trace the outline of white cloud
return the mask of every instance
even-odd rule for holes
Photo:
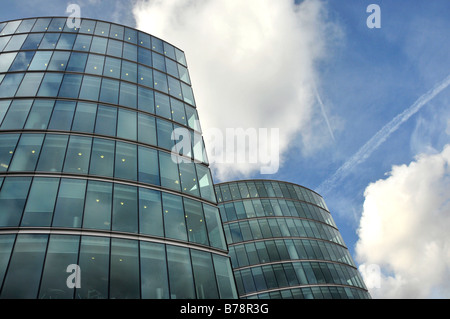
[[[310,137],[312,128],[312,117],[320,113],[313,109],[317,106],[313,83],[321,85],[315,65],[327,56],[329,39],[334,39],[338,30],[326,22],[324,6],[320,0],[306,0],[296,7],[293,0],[196,0],[141,0],[135,4],[133,11],[138,28],[166,40],[185,51],[202,126],[208,139],[208,128],[220,129],[224,135],[226,128],[268,128],[279,128],[279,153],[283,154],[294,140]],[[260,165],[245,163],[231,163],[210,166],[218,179],[231,179],[241,175],[248,175],[260,169]],[[205,139],[208,154],[213,163],[212,154],[221,154],[218,150],[213,151],[213,140]],[[321,130],[315,134],[327,135],[327,139],[332,140],[328,132]],[[306,151],[309,146],[318,147],[307,143],[303,146]]]
[[[449,235],[450,221],[450,145],[447,145],[441,153],[430,155],[421,155],[408,165],[394,166],[386,179],[370,184],[365,191],[365,201],[358,231],[359,239],[356,246],[356,260],[364,266],[377,265],[381,270],[379,286],[369,289],[373,298],[450,298],[450,239]],[[366,282],[374,280],[371,276],[365,277]]]

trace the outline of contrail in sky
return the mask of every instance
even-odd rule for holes
[[[327,116],[324,105],[319,94],[315,85],[313,85],[314,87],[315,95],[318,102],[321,108],[321,111],[323,116],[325,120],[330,134],[334,142],[335,140],[335,138],[329,122],[328,116]]]
[[[317,187],[316,191],[321,194],[327,193],[331,189],[334,187],[336,182],[346,176],[353,168],[355,166],[363,162],[393,133],[405,122],[431,100],[450,85],[450,75],[443,80],[426,93],[421,96],[415,103],[393,119],[382,128],[348,160],[329,178]]]

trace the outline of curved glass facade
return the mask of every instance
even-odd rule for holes
[[[344,299],[350,298],[365,299],[370,297],[365,285],[322,197],[308,189],[291,183],[267,180],[249,180],[217,184],[215,188],[230,254],[239,295],[243,299],[309,298]]]
[[[236,298],[237,294],[211,176],[206,156],[194,98],[184,53],[168,43],[150,35],[125,26],[91,19],[82,19],[80,28],[69,28],[64,17],[42,17],[0,23],[0,298]],[[182,128],[190,138],[182,151],[173,152],[177,145],[173,132]],[[80,270],[80,285],[70,288],[68,265],[77,265]]]

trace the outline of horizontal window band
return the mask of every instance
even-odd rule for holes
[[[294,263],[311,262],[328,263],[335,264],[343,266],[347,266],[355,270],[359,270],[357,268],[353,266],[343,262],[334,261],[330,260],[316,259],[293,259],[291,260],[286,260],[276,261],[258,264],[253,264],[251,265],[238,268],[233,268],[233,271],[238,271],[243,270],[270,265],[285,264]]]
[[[346,250],[349,250],[346,246],[333,241],[328,240],[319,238],[308,237],[292,236],[290,237],[279,237],[261,238],[244,241],[243,242],[229,243],[228,244],[229,247],[234,247],[251,243],[280,240],[310,240],[319,241],[331,244],[333,244]]]
[[[0,173],[0,178],[17,177],[37,177],[60,178],[68,178],[75,179],[92,181],[109,182],[114,184],[118,184],[137,187],[154,190],[183,197],[216,207],[217,207],[217,203],[209,201],[203,198],[197,197],[184,193],[178,192],[174,190],[167,188],[161,186],[155,185],[146,184],[113,178],[89,175],[83,175],[67,173],[35,172],[9,172],[7,173]]]
[[[149,236],[149,235],[118,232],[92,229],[74,228],[41,227],[0,227],[0,235],[13,234],[37,234],[60,235],[68,235],[91,236],[125,239],[141,241],[158,243],[175,246],[193,249],[208,252],[226,257],[229,257],[227,251],[214,248],[214,247],[197,244],[164,237]]]
[[[245,298],[255,296],[260,294],[274,292],[293,289],[311,288],[314,287],[340,287],[344,288],[357,289],[367,293],[369,292],[365,289],[355,286],[350,285],[334,284],[311,284],[309,285],[300,285],[283,287],[264,290],[251,293],[248,294],[240,295],[240,298]]]

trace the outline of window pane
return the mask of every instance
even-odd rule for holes
[[[87,132],[92,133],[94,129],[96,113],[97,111],[97,104],[78,102],[76,110],[72,127],[73,132],[74,131]]]
[[[125,106],[133,108],[137,108],[137,87],[136,85],[123,82],[121,82],[120,85],[120,95],[119,104]]]
[[[93,54],[89,54],[88,60],[87,60],[85,72],[88,73],[99,75],[103,74],[103,68],[105,57],[100,55]]]
[[[192,271],[189,253],[189,249],[178,247],[167,245],[167,255],[169,275],[170,285],[170,293],[172,299],[195,299],[195,294],[194,285]]]
[[[76,34],[63,33],[60,37],[58,43],[56,47],[56,49],[61,50],[71,50],[74,44],[76,38]]]
[[[86,180],[70,179],[61,179],[61,182],[56,203],[53,221],[53,227],[73,227],[77,228],[81,227],[81,223],[86,189]]]
[[[153,65],[152,60],[152,55],[151,51],[141,47],[138,47],[138,62],[151,67]]]
[[[159,39],[152,36],[151,38],[152,50],[162,54],[164,53],[163,42],[163,41]]]
[[[33,299],[37,298],[38,292],[47,244],[48,235],[32,234],[22,234],[17,236],[17,238],[11,259],[9,269],[4,282],[0,298],[5,299]]]
[[[138,79],[137,83],[143,85],[150,87],[153,87],[153,73],[151,69],[141,65],[138,65]]]
[[[48,31],[55,31],[60,32],[63,30],[66,19],[62,18],[53,18],[48,28]]]
[[[52,51],[39,51],[41,52],[36,52],[30,65],[28,69],[29,70],[46,70],[49,64],[50,59],[52,55]]]
[[[112,223],[112,231],[118,231],[136,233],[138,232],[138,214],[137,193],[137,189],[136,187],[117,184],[114,184],[113,212]]]
[[[176,62],[166,58],[165,60],[167,71],[167,73],[177,78],[179,78],[178,69],[178,65]]]
[[[31,61],[34,56],[35,52],[33,51],[27,51],[23,52],[18,52],[16,57],[9,70],[10,72],[13,71],[26,71],[30,65]],[[0,55],[0,65],[3,61],[3,55]],[[2,68],[1,65],[0,68]]]
[[[138,164],[139,162],[139,181],[145,183],[156,185],[160,185],[159,175],[158,158],[158,154],[156,150],[151,149],[140,146],[138,151],[139,153]]]
[[[92,34],[93,34],[95,29],[96,21],[87,19],[83,19],[81,23],[79,32],[83,33]]]
[[[104,135],[115,136],[116,132],[117,112],[117,108],[114,108],[100,105],[98,108],[96,124],[95,129],[95,133]]]
[[[114,24],[111,24],[111,26],[109,36],[111,38],[116,38],[122,40],[123,40],[124,32],[124,28],[125,27]]]
[[[33,180],[24,213],[21,222],[21,226],[50,226],[54,208],[59,182],[59,178],[41,178],[35,177]]]
[[[67,68],[67,71],[80,72],[84,72],[87,59],[88,55],[87,53],[73,52],[72,53],[69,60]]]
[[[113,77],[118,79],[120,78],[121,64],[121,60],[116,58],[106,57],[105,62],[103,74],[104,76]]]
[[[181,161],[179,164],[182,192],[185,193],[196,196],[200,196],[195,166],[193,162]]]
[[[64,172],[73,173],[83,174],[87,174],[89,164],[91,149],[92,138],[76,136],[70,136],[64,167]]]
[[[217,208],[203,203],[203,206],[210,244],[212,246],[221,249],[227,249],[227,248],[220,218],[219,211]]]
[[[83,221],[83,228],[100,229],[104,229],[109,230],[111,227],[111,215],[112,193],[112,184],[104,182],[89,181],[87,189],[85,207]]]
[[[115,56],[120,58],[122,55],[123,42],[115,40],[110,39],[108,42],[107,53],[109,55]]]
[[[160,116],[164,117],[168,119],[171,119],[171,112],[169,96],[156,92],[155,93],[155,98],[156,114]]]
[[[185,110],[184,104],[181,102],[172,98],[170,100],[172,112],[172,116],[173,120],[183,125],[187,125]]]
[[[5,54],[0,54],[0,72],[7,72],[13,62],[16,57],[17,53],[3,53]]]
[[[166,193],[162,193],[163,209],[165,236],[171,238],[187,241],[186,227],[185,220],[185,214],[183,208],[182,198],[178,196]]]
[[[116,104],[118,103],[119,83],[119,82],[114,80],[103,78],[101,86],[100,99],[100,101],[108,103]]]
[[[153,145],[157,145],[156,138],[156,121],[154,117],[140,113],[138,115],[138,141],[144,143],[150,144]]]
[[[15,149],[19,138],[19,134],[4,134],[0,135],[0,172],[5,172],[8,168]]]
[[[174,145],[174,140],[172,140],[173,127],[172,123],[164,120],[158,119],[157,120],[157,126],[158,146],[169,150],[173,150],[172,149]]]
[[[51,100],[35,100],[32,107],[25,126],[25,129],[46,129],[52,112],[55,101]]]
[[[39,46],[39,49],[55,49],[60,35],[59,33],[46,33],[43,38]]]
[[[69,130],[71,129],[74,113],[76,102],[62,101],[56,101],[51,119],[48,128],[56,130]]]
[[[100,77],[88,76],[84,75],[83,80],[80,92],[79,98],[82,99],[98,101],[99,94],[100,90],[101,79]]]
[[[111,242],[110,283],[110,299],[139,299],[140,297],[139,262],[138,241],[128,240],[112,238]]]
[[[178,167],[177,163],[173,161],[170,154],[162,152],[159,152],[160,173],[161,175],[161,186],[176,190],[181,192],[180,185]]]
[[[219,298],[218,289],[213,269],[214,269],[210,253],[198,251],[193,249],[191,251],[193,271],[195,279],[196,299],[215,299]]]
[[[180,81],[174,78],[169,76],[168,78],[169,92],[170,95],[180,99],[184,99],[183,98],[181,90]]]
[[[33,34],[28,34],[28,36],[23,45],[22,46],[21,50],[34,50],[38,49],[39,46],[42,39],[44,35],[44,33],[37,33]],[[0,47],[1,49],[1,44]]]
[[[51,20],[51,18],[39,18],[36,22],[32,30],[32,32],[45,32],[48,28],[48,26]]]
[[[21,177],[6,177],[3,183],[0,194],[0,207],[2,207],[2,211],[0,215],[0,226],[8,227],[9,226],[19,226],[20,221],[25,204],[28,192],[31,182],[31,178]]]
[[[185,215],[187,226],[189,241],[205,245],[209,245],[209,241],[208,241],[205,223],[205,220],[201,203],[197,201],[184,198]]]
[[[154,70],[153,74],[154,82],[154,88],[165,93],[169,93],[168,92],[167,76],[166,75],[158,71]]]
[[[114,158],[115,142],[110,140],[94,138],[90,166],[89,170],[89,174],[111,177],[113,177],[114,165]]]
[[[192,90],[192,88],[184,83],[181,83],[182,92],[184,101],[194,106],[195,106],[195,102]]]
[[[215,202],[216,202],[216,199],[212,181],[211,174],[208,168],[200,164],[196,164],[196,166],[198,178],[200,189],[201,197],[208,200]]]
[[[76,39],[73,49],[73,50],[78,51],[89,51],[91,42],[92,40],[92,36],[79,34]]]
[[[94,36],[92,42],[90,49],[90,53],[91,52],[102,54],[105,54],[106,52],[107,43],[107,39]]]
[[[141,110],[152,113],[154,113],[154,100],[153,91],[149,89],[141,87],[138,87],[138,109]]]
[[[108,299],[108,292],[110,253],[110,239],[98,237],[82,236],[81,240],[79,261],[79,265],[82,272],[81,274],[82,282],[81,288],[77,288],[75,292],[76,298],[87,299]]]
[[[23,73],[9,73],[11,74],[6,74],[1,83],[0,88],[0,97],[13,97],[15,94],[22,79],[24,75]]]
[[[163,43],[164,50],[164,54],[174,60],[176,60],[175,49],[173,46],[166,42]]]
[[[138,35],[138,44],[141,46],[145,46],[143,47],[150,48],[151,46],[151,40],[150,35],[147,34],[143,32],[139,32]]]
[[[169,295],[166,260],[165,250],[165,246],[161,244],[141,241],[140,244],[141,270],[141,293],[143,299],[168,299]]]
[[[3,36],[5,37],[0,37],[0,51],[4,50],[3,49],[9,41],[11,37],[12,36]]]
[[[136,30],[134,29],[129,28],[125,28],[125,31],[124,40],[131,43],[136,44],[137,44],[137,39],[138,35]]]
[[[52,57],[49,65],[48,70],[61,71],[65,71],[70,54],[70,52],[55,51]]]
[[[11,235],[4,235],[0,236],[0,282],[3,282],[4,277],[10,259],[11,253],[16,236],[15,234]]]
[[[110,24],[105,22],[97,21],[97,22],[94,33],[95,35],[108,36],[109,34]]]
[[[116,178],[133,180],[137,180],[137,146],[135,145],[119,142],[117,142],[116,147],[115,171],[114,175]]]
[[[68,135],[53,135],[47,134],[44,142],[40,158],[37,167],[37,171],[56,172],[61,172],[66,151],[67,144],[68,140]]]
[[[0,34],[0,35],[13,34],[19,26],[21,22],[21,20],[16,20],[18,21],[11,21],[7,23]]]
[[[43,134],[22,134],[18,146],[16,150],[9,170],[12,171],[34,171],[38,159],[44,136]]]
[[[22,129],[31,107],[32,100],[13,100],[6,115],[2,125],[1,124],[1,129],[7,130],[8,129]]]
[[[179,76],[180,80],[185,82],[189,84],[191,84],[190,78],[189,75],[187,68],[179,64],[178,63],[178,68]]]
[[[59,73],[46,73],[43,80],[38,93],[38,96],[48,96],[53,97],[57,96],[58,92],[63,76],[63,74]]]
[[[137,47],[133,45],[128,43],[124,43],[123,50],[123,58],[129,60],[136,62],[137,62]]]
[[[71,98],[78,98],[78,96],[81,84],[82,79],[82,75],[74,74],[65,74],[62,82],[60,90],[58,96],[62,97]]]
[[[152,58],[153,63],[153,67],[163,72],[166,72],[165,61],[165,60],[164,56],[157,54],[153,54],[152,56],[153,60]]]
[[[126,80],[132,82],[136,82],[137,76],[137,65],[138,64],[127,61],[123,60],[125,61],[122,61],[121,78],[121,79]]]
[[[19,50],[24,42],[27,36],[27,34],[22,34],[20,35],[16,35],[12,36],[6,47],[5,46],[4,51],[12,51]]]
[[[122,109],[118,109],[118,117],[117,132],[117,136],[121,138],[133,140],[136,140],[137,136],[137,131],[136,133],[137,125],[137,116],[136,112],[126,110]]]
[[[66,271],[68,266],[72,264],[78,264],[78,252],[80,237],[78,236],[60,235],[51,235],[49,241],[42,278],[39,294],[39,299],[73,299],[74,295],[74,289],[69,288],[66,282],[70,274]]]
[[[161,193],[158,191],[143,188],[139,188],[139,219],[140,233],[143,234],[164,237],[164,231],[162,218]]]
[[[237,298],[237,294],[233,274],[229,260],[229,258],[213,254],[213,258],[214,266],[216,273],[217,281],[219,290],[220,298],[225,299],[230,299]]]

